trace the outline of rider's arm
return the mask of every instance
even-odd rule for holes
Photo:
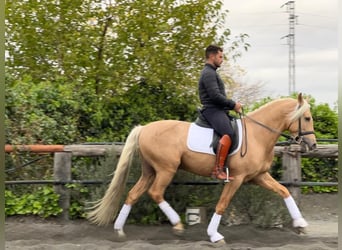
[[[231,110],[235,108],[235,103],[233,100],[227,99],[227,98],[224,93],[220,92],[219,84],[223,84],[223,82],[218,82],[219,80],[217,76],[215,71],[207,71],[202,76],[202,83],[204,88],[205,88],[208,95],[211,100],[212,103],[223,108],[227,108]]]

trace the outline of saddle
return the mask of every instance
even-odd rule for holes
[[[231,138],[232,142],[232,144],[230,148],[229,153],[230,154],[236,150],[239,145],[239,135],[238,126],[236,118],[229,116],[230,120],[234,133],[233,137]],[[201,113],[199,110],[198,115],[198,116],[194,122],[197,125],[204,128],[209,128],[213,129],[206,119]],[[217,153],[217,150],[220,138],[221,138],[218,133],[214,130],[212,141],[210,145],[212,147],[215,154]]]

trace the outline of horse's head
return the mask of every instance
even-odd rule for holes
[[[304,99],[301,93],[298,96],[298,103],[296,106],[295,110],[291,113],[290,118],[290,124],[288,129],[297,142],[307,149],[312,150],[316,149],[317,144],[316,143],[316,138],[314,132],[313,119],[310,110],[310,106],[307,100]]]

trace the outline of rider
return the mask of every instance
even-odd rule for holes
[[[205,51],[206,62],[201,74],[199,81],[199,95],[201,103],[203,107],[201,111],[202,114],[213,128],[221,137],[217,151],[215,166],[212,173],[212,176],[222,180],[227,180],[228,176],[224,170],[225,163],[231,144],[231,139],[234,133],[233,129],[230,123],[230,120],[228,116],[228,110],[234,110],[237,112],[241,112],[242,105],[239,103],[227,98],[225,90],[224,83],[216,71],[221,65],[223,61],[223,50],[221,47],[214,45],[209,45]],[[233,176],[228,178],[233,179]]]

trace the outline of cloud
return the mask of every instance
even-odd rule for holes
[[[333,69],[334,71],[338,69],[333,67],[338,65],[334,62],[337,62],[338,58],[338,51],[335,49],[330,49],[332,48],[329,49],[312,51],[308,52],[304,52],[298,53],[296,60],[298,65],[301,67],[308,68],[308,67],[313,68],[315,68],[319,67],[320,69],[325,68],[329,70]]]
[[[288,94],[288,57],[289,51],[286,38],[280,39],[289,33],[288,20],[289,15],[286,11],[286,7],[280,8],[280,6],[288,1],[275,1],[259,0],[253,1],[242,0],[238,1],[225,1],[225,6],[229,11],[227,25],[231,30],[233,35],[237,35],[241,33],[246,33],[250,35],[248,42],[251,43],[251,48],[236,62],[248,72],[243,81],[250,82],[265,82],[265,94],[271,93],[271,96],[282,96]],[[295,27],[295,34],[296,90],[312,95],[318,103],[328,103],[333,107],[337,99],[337,67],[338,63],[337,36],[337,12],[338,0],[320,0],[312,1],[308,0],[295,1],[295,13],[298,17],[298,23]]]

